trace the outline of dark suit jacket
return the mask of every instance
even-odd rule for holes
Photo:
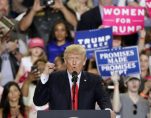
[[[46,84],[42,84],[40,80],[36,88],[33,100],[34,100],[35,105],[40,106],[45,104],[49,102],[50,108],[50,109],[57,110],[68,110],[72,109],[71,104],[71,95],[69,81],[68,76],[66,71],[62,71],[58,72],[55,72],[49,76],[49,79],[47,83]],[[82,72],[80,82],[79,88],[78,109],[95,109],[95,104],[97,101],[102,110],[103,109],[107,108],[111,108],[111,104],[110,99],[108,95],[105,91],[100,82],[100,77],[96,75],[85,72]]]
[[[102,20],[100,11],[99,6],[96,7],[84,13],[81,17],[81,19],[78,23],[77,29],[78,31],[83,30],[97,29],[101,24],[102,26]],[[123,43],[123,46],[130,46],[137,45],[138,35],[139,34],[136,33],[132,34],[125,36],[126,35],[122,36]]]
[[[77,30],[82,30],[97,29],[102,23],[102,21],[100,11],[99,6],[96,7],[84,13],[81,17],[81,19],[78,23]]]

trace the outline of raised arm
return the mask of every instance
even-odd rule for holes
[[[39,77],[39,71],[35,70],[33,70],[33,71],[28,73],[27,79],[25,80],[21,89],[22,93],[24,97],[28,97],[29,93],[29,88],[30,84],[34,81],[38,81],[37,80]]]
[[[115,111],[117,113],[120,111],[121,107],[120,95],[119,88],[119,83],[118,79],[119,81],[119,76],[117,75],[112,75],[112,77],[111,78],[114,84],[114,90],[113,97],[113,101],[112,105],[113,107],[113,111]]]
[[[139,32],[138,47],[140,53],[144,48],[145,46],[145,39],[146,33],[145,29],[141,30]]]
[[[54,71],[55,67],[56,66],[52,63],[50,63],[48,62],[45,66],[44,72],[43,72],[37,85],[35,91],[33,99],[35,105],[38,106],[42,106],[46,104],[47,102],[48,104],[49,99],[50,91],[49,87],[50,89],[51,84],[50,80],[47,80],[51,77],[49,75]]]
[[[15,82],[19,83],[20,78],[25,74],[24,68],[22,62],[22,60],[18,71],[16,75]]]
[[[35,0],[34,3],[33,7],[32,7],[28,13],[23,17],[19,23],[19,27],[21,31],[25,31],[29,28],[33,21],[33,19],[35,15],[38,11],[42,10],[43,8],[44,7],[40,6],[40,0]]]
[[[63,4],[62,0],[55,0],[55,5],[52,6],[54,9],[59,10],[62,12],[65,18],[70,24],[76,28],[77,24],[77,20],[75,15]]]

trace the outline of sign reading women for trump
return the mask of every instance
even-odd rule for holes
[[[136,46],[132,46],[134,47],[117,48],[108,49],[104,50],[99,50],[95,51],[95,52],[97,67],[101,75],[102,76],[106,77],[110,77],[113,73],[117,73],[124,76],[125,75],[136,74],[140,73],[140,68],[139,59],[138,50]]]
[[[146,0],[146,5],[147,11],[150,17],[151,17],[151,0]]]
[[[112,26],[113,28],[113,34],[118,35],[126,35],[130,34],[135,33],[144,28],[144,8],[142,7],[120,7],[110,6],[106,6],[108,7],[104,7],[103,12],[103,23],[104,27]]]
[[[101,49],[112,48],[112,28],[105,28],[103,29],[96,29],[92,30],[80,31],[76,32],[75,36],[75,40],[74,42],[75,44],[79,44],[83,45],[84,48],[86,48],[87,56],[87,58],[92,58],[90,57],[94,56],[94,51],[97,49]]]

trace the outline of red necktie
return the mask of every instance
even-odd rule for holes
[[[74,88],[74,85],[72,85],[72,108],[73,110],[78,110],[78,85],[76,84],[75,88]],[[74,94],[75,93],[75,94]],[[75,96],[74,96],[75,95]],[[73,98],[74,97],[74,98]]]

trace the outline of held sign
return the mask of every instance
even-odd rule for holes
[[[135,33],[144,28],[144,13],[145,15],[144,8],[142,7],[118,7],[112,6],[108,6],[103,8],[103,26],[106,27],[112,26],[113,28],[113,34],[116,35],[127,35]]]
[[[98,29],[90,30],[80,31],[76,32],[75,37],[74,43],[76,44],[80,44],[83,45],[84,48],[86,48],[87,58],[92,58],[94,55],[94,51],[98,49],[101,49],[112,48],[112,28],[106,28],[102,29]]]
[[[146,0],[146,8],[149,15],[151,18],[151,0]]]
[[[101,50],[99,50],[95,51],[96,61],[97,66],[98,70],[101,75],[102,76],[106,77],[110,77],[113,73],[118,73],[119,75],[123,75],[123,76],[132,74],[136,74],[140,73],[140,66],[139,59],[139,55],[138,51],[137,46],[130,46],[132,47],[116,48]]]

